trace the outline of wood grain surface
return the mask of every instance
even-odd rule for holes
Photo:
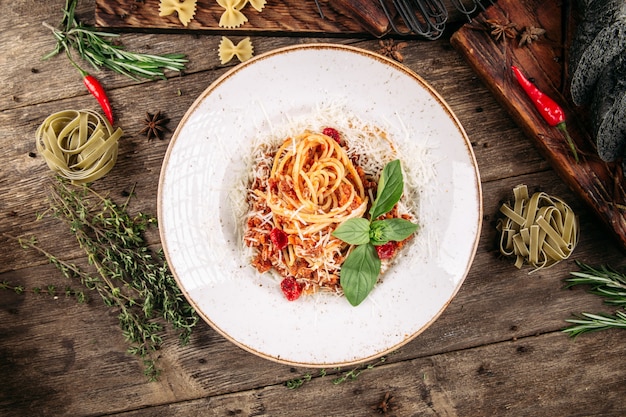
[[[166,334],[159,361],[163,373],[157,382],[149,382],[143,375],[140,360],[126,353],[127,346],[119,327],[116,310],[105,306],[97,297],[82,305],[71,298],[0,290],[0,414],[4,417],[43,416],[115,416],[124,417],[187,416],[377,416],[384,397],[391,398],[389,416],[625,416],[626,332],[617,329],[569,338],[562,331],[567,319],[580,312],[611,312],[615,310],[581,288],[565,291],[562,281],[577,269],[574,261],[625,267],[623,248],[607,231],[586,200],[562,178],[516,117],[512,117],[465,55],[456,51],[447,36],[436,41],[410,40],[402,51],[405,66],[422,76],[446,100],[468,133],[480,169],[485,217],[477,254],[465,282],[443,314],[424,333],[384,359],[353,368],[320,370],[288,366],[263,359],[236,347],[203,322],[194,331],[190,345],[180,347],[174,335]],[[64,1],[19,0],[0,3],[0,42],[6,49],[0,56],[0,144],[0,280],[29,289],[54,285],[62,288],[69,283],[40,254],[24,249],[7,236],[36,236],[41,246],[72,262],[85,263],[87,258],[66,226],[55,218],[36,219],[48,207],[46,185],[51,173],[35,149],[34,132],[46,116],[61,109],[99,109],[96,101],[85,91],[80,75],[62,55],[43,62],[40,57],[54,47],[54,38],[41,22],[59,23]],[[128,210],[156,214],[158,178],[171,135],[148,142],[140,133],[146,112],[163,111],[171,120],[169,126],[172,131],[192,103],[211,83],[237,64],[220,65],[217,51],[220,35],[169,33],[123,33],[118,40],[129,50],[159,53],[185,52],[190,60],[184,74],[168,74],[168,79],[136,82],[106,71],[94,72],[108,91],[119,126],[125,131],[117,165],[92,187],[121,202],[132,187],[136,189]],[[529,268],[515,269],[512,259],[500,257],[495,248],[497,210],[518,183],[559,197],[569,203],[580,219],[581,239],[571,259],[529,275]],[[381,45],[372,38],[333,39],[283,35],[252,37],[257,54],[288,45],[325,40],[377,51]],[[94,25],[96,0],[79,1],[78,18]],[[473,54],[502,64],[502,55],[493,56],[480,49]],[[156,249],[160,245],[157,232],[146,237]],[[533,75],[544,89],[550,87],[541,74]],[[300,388],[288,389],[288,381],[302,380]]]
[[[124,0],[97,0],[95,14],[96,24],[103,27],[120,28],[175,30],[189,30],[226,33],[275,34],[283,33],[351,35],[365,35],[369,33],[366,27],[342,8],[334,7],[332,1],[321,1],[319,10],[314,1],[290,0],[271,2],[260,12],[248,5],[242,10],[248,21],[238,28],[226,29],[219,26],[220,19],[225,10],[215,1],[199,0],[194,18],[186,28],[175,15],[159,17],[159,0],[146,0],[139,2]]]
[[[576,25],[575,12],[569,2],[546,2],[539,0],[500,0],[497,5],[476,17],[473,23],[464,26],[451,37],[452,44],[459,50],[497,99],[508,111],[562,178],[587,204],[622,247],[626,250],[626,214],[625,195],[619,163],[606,163],[598,157],[591,131],[591,123],[588,117],[588,109],[575,106],[571,100],[567,67],[568,57],[567,53]],[[564,136],[558,129],[549,126],[542,118],[524,92],[518,85],[510,69],[510,65],[516,65],[544,92],[557,101],[565,110],[568,130],[581,154],[581,162],[575,163]],[[529,26],[546,29],[546,34],[530,45],[520,46],[519,38],[498,41],[490,34],[491,28],[489,22],[514,23],[519,33]]]
[[[387,12],[392,19],[394,25],[390,24],[378,0],[318,0],[319,8],[314,0],[294,0],[268,1],[260,13],[248,4],[242,11],[248,21],[236,28],[225,28],[218,25],[225,9],[213,0],[198,0],[195,16],[185,27],[175,14],[168,16],[159,16],[159,0],[96,0],[95,21],[97,26],[118,30],[174,32],[193,32],[230,35],[250,35],[259,34],[279,36],[292,36],[298,34],[302,36],[341,37],[359,37],[363,38],[380,37],[386,34],[398,34],[393,29],[409,37],[417,37],[407,33],[407,27],[404,21],[396,11],[393,0],[384,0]],[[468,18],[449,0],[445,0],[437,3],[439,7],[445,6],[448,21],[453,24]],[[486,0],[481,0],[485,5],[490,3]]]

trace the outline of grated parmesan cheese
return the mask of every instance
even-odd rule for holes
[[[247,176],[238,181],[235,191],[238,209],[232,211],[241,213],[243,206],[247,216],[237,218],[237,233],[240,238],[245,263],[256,255],[245,243],[244,237],[247,221],[251,217],[258,216],[259,212],[251,212],[248,206],[248,188],[250,184],[268,178],[273,162],[273,154],[286,137],[293,138],[306,130],[320,132],[327,127],[331,127],[340,132],[349,156],[364,170],[366,177],[377,182],[385,165],[392,160],[400,159],[404,175],[404,194],[398,205],[399,214],[408,214],[420,224],[419,208],[421,199],[431,194],[428,190],[434,186],[435,171],[427,138],[415,139],[399,116],[393,126],[378,126],[362,119],[348,109],[343,101],[335,101],[327,103],[319,103],[310,114],[297,117],[285,116],[285,123],[273,124],[261,104],[261,109],[267,120],[266,133],[251,138],[250,151],[244,158]],[[322,264],[317,266],[320,270],[329,271],[337,270],[338,266],[333,255],[324,259]],[[328,245],[330,237],[327,233],[323,240],[319,239],[315,246]],[[272,212],[263,215],[263,225],[272,221]],[[385,272],[392,264],[388,261],[383,261],[381,272]],[[297,225],[299,237],[304,243],[305,237]],[[297,210],[292,213],[292,219],[299,219]],[[340,253],[338,248],[332,252]],[[283,277],[277,274],[279,281]],[[373,195],[368,196],[373,202]],[[412,242],[404,248],[412,246]]]

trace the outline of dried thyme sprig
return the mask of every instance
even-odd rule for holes
[[[21,294],[30,293],[38,295],[39,294],[55,297],[65,296],[75,298],[80,303],[86,302],[86,297],[83,291],[76,290],[69,286],[64,287],[64,289],[60,289],[54,285],[48,285],[44,288],[38,287],[27,288],[21,285],[15,285],[7,281],[2,281],[0,284],[0,290],[7,290],[15,292],[17,294]]]
[[[153,253],[148,247],[142,236],[149,226],[156,225],[156,219],[141,213],[131,217],[126,211],[128,200],[120,207],[109,198],[102,196],[87,186],[74,186],[58,177],[50,189],[51,213],[68,224],[70,230],[86,253],[88,261],[95,271],[86,272],[74,264],[62,260],[41,248],[34,239],[21,240],[22,245],[38,250],[68,278],[79,280],[87,289],[97,292],[107,306],[117,308],[119,312],[118,319],[124,335],[130,345],[128,352],[140,356],[143,360],[145,373],[153,381],[160,374],[153,354],[162,344],[163,321],[170,323],[178,332],[181,344],[187,344],[193,328],[198,321],[198,316],[182,295],[161,253]]]
[[[349,380],[355,380],[360,374],[366,370],[370,370],[374,368],[379,365],[386,363],[387,357],[383,356],[379,358],[378,362],[365,365],[359,366],[351,370],[344,373],[338,377],[332,380],[333,385],[337,385],[343,383]]]
[[[140,78],[165,78],[164,70],[180,71],[184,70],[187,60],[184,54],[170,54],[158,55],[133,52],[125,50],[122,46],[114,44],[111,40],[119,36],[118,34],[99,31],[94,28],[84,25],[75,18],[75,10],[78,0],[66,0],[63,19],[59,28],[55,28],[45,23],[43,25],[51,29],[57,42],[56,48],[42,58],[48,59],[64,51],[71,57],[71,51],[75,52],[83,59],[88,62],[96,69],[106,68],[136,80]]]
[[[363,371],[373,369],[378,366],[384,364],[387,360],[387,356],[381,356],[376,363],[373,363],[360,365],[348,371],[344,371],[339,367],[333,370],[337,372],[337,376],[331,380],[333,385],[338,385],[348,381],[356,380]],[[306,383],[311,381],[315,377],[324,377],[328,374],[325,369],[321,369],[317,375],[314,375],[309,372],[305,374],[301,377],[292,379],[285,382],[285,386],[289,389],[298,389]]]
[[[620,272],[608,266],[602,266],[595,268],[581,262],[576,262],[581,270],[576,272],[571,272],[572,277],[565,280],[567,288],[577,285],[586,285],[590,286],[589,292],[603,297],[605,303],[622,307],[626,307],[626,274]],[[583,333],[614,328],[626,328],[626,312],[619,310],[612,314],[604,314],[582,313],[571,319],[565,320],[572,325],[562,330],[572,336],[576,336]]]

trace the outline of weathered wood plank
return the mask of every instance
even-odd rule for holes
[[[616,163],[605,163],[599,158],[588,129],[590,125],[584,108],[576,107],[572,102],[568,92],[569,81],[566,77],[566,42],[572,37],[563,35],[561,2],[503,0],[480,15],[472,25],[466,25],[453,35],[452,42],[460,51],[497,98],[532,140],[540,151],[569,186],[579,194],[612,232],[616,239],[626,249],[626,215],[623,203],[626,197]],[[575,163],[565,138],[561,132],[544,121],[524,92],[518,85],[510,70],[510,65],[517,65],[529,78],[533,78],[539,88],[562,105],[566,114],[569,132],[579,149],[581,163]],[[509,39],[499,43],[489,33],[487,20],[503,24],[512,23],[521,31],[528,26],[540,27],[546,29],[546,35],[529,46],[519,47],[519,39]],[[570,31],[575,27],[575,22],[571,22]]]
[[[545,415],[624,416],[624,332],[614,331],[586,335],[573,340],[559,331],[572,313],[612,311],[583,289],[563,290],[562,281],[575,267],[574,260],[620,266],[624,264],[622,248],[609,238],[586,203],[560,179],[464,59],[445,39],[433,42],[411,40],[403,51],[405,65],[423,76],[446,99],[463,124],[473,144],[482,177],[485,216],[478,251],[468,277],[444,313],[421,335],[352,381],[334,385],[331,381],[352,369],[332,370],[323,378],[317,369],[294,368],[262,359],[240,349],[205,324],[198,325],[189,346],[179,346],[173,334],[167,334],[160,361],[163,371],[160,381],[152,384],[142,376],[140,360],[125,353],[127,345],[118,326],[116,314],[97,298],[84,306],[63,295],[56,297],[0,291],[0,414],[8,417],[28,415],[55,416],[265,415],[269,416],[318,415],[378,415],[372,408],[389,392],[394,397],[392,415],[509,416]],[[44,178],[49,174],[41,158],[34,154],[34,130],[47,115],[62,108],[97,108],[64,56],[43,63],[38,59],[53,43],[40,21],[59,21],[62,2],[21,1],[0,4],[0,39],[9,51],[0,57],[0,85],[6,86],[0,102],[0,143],[4,144],[0,162],[0,234],[35,234],[46,248],[80,264],[86,260],[68,231],[54,219],[34,222],[36,213],[46,208]],[[109,91],[120,126],[126,131],[117,167],[94,187],[118,200],[136,183],[136,198],[131,199],[130,210],[156,213],[156,190],[161,163],[170,139],[149,141],[138,135],[145,111],[163,110],[170,118],[172,131],[194,99],[214,80],[235,64],[219,65],[216,52],[219,36],[166,34],[123,34],[123,42],[132,50],[187,53],[190,59],[187,72],[166,80],[139,83],[105,72],[98,74]],[[581,241],[572,258],[548,270],[528,275],[528,269],[516,270],[511,259],[500,259],[495,252],[495,217],[501,201],[521,182],[565,199],[581,218]],[[1,237],[0,279],[32,289],[53,284],[62,289],[68,283],[37,253],[21,249],[14,241]],[[313,42],[316,38],[254,37],[256,53],[300,42]],[[95,0],[78,2],[80,19],[92,23]],[[287,390],[285,382],[309,374],[313,377],[298,390]],[[376,51],[377,41],[333,39]],[[158,235],[152,234],[148,241],[158,246]]]
[[[3,332],[1,369],[7,380],[0,392],[0,410],[8,417],[30,412],[39,415],[71,416],[115,413],[125,410],[136,410],[121,415],[136,416],[172,415],[174,411],[187,415],[222,415],[242,409],[245,415],[325,415],[339,412],[343,415],[365,415],[388,391],[394,395],[397,415],[441,415],[445,411],[453,415],[528,415],[540,411],[552,415],[575,406],[580,415],[618,415],[624,388],[620,376],[623,372],[624,333],[606,332],[573,340],[559,332],[522,334],[528,330],[520,320],[537,321],[551,313],[549,308],[541,310],[536,317],[520,317],[495,332],[508,334],[507,338],[490,344],[480,343],[463,349],[450,340],[473,332],[478,337],[493,339],[492,323],[480,325],[472,317],[486,317],[470,306],[480,303],[478,293],[463,302],[466,307],[453,320],[465,322],[463,331],[453,335],[451,329],[433,327],[436,337],[425,335],[375,367],[364,372],[356,380],[334,385],[331,381],[352,369],[327,370],[329,375],[320,378],[319,370],[293,369],[245,353],[210,330],[200,328],[193,345],[183,349],[170,344],[164,348],[161,363],[167,366],[160,383],[146,383],[136,360],[122,353],[124,342],[113,331],[115,319],[111,313],[102,314],[102,309],[78,305],[70,300],[33,299],[28,295],[7,304],[3,294],[3,305],[11,305],[13,325]],[[309,374],[316,378],[293,392],[282,386],[286,381],[304,377]],[[28,311],[29,323],[20,323],[20,317],[37,304],[40,312]],[[599,392],[606,393],[601,404],[593,401]],[[493,300],[482,302],[493,312]],[[537,285],[534,297],[544,288]],[[524,395],[519,394],[519,386],[524,386]],[[501,308],[511,300],[501,300]],[[86,326],[91,329],[87,334],[82,331]],[[594,374],[593,383],[587,378]]]
[[[123,0],[96,0],[95,18],[97,26],[119,30],[142,30],[180,32],[196,32],[229,35],[254,35],[293,36],[317,36],[330,37],[334,36],[370,38],[387,34],[398,35],[393,30],[393,26],[388,23],[381,24],[378,30],[368,30],[368,25],[333,1],[319,0],[319,10],[315,1],[284,0],[279,2],[268,2],[260,13],[248,5],[242,11],[248,21],[236,28],[223,28],[219,23],[225,9],[213,1],[198,1],[194,18],[185,26],[175,14],[168,16],[159,16],[159,0],[147,0],[140,2],[134,2]],[[466,16],[457,9],[452,1],[446,0],[442,2],[446,10],[448,24],[467,20]],[[393,23],[404,34],[407,28],[403,20],[396,12],[391,1],[386,1],[390,15],[395,16]],[[421,12],[417,8],[416,17]],[[366,3],[362,8],[368,8]]]
[[[562,343],[563,334],[554,333],[495,344],[474,349],[451,352],[373,368],[365,371],[354,380],[334,385],[332,376],[316,376],[297,390],[289,390],[283,384],[225,395],[210,397],[118,414],[120,417],[163,416],[177,415],[196,416],[252,415],[257,416],[301,416],[322,415],[369,416],[380,415],[376,409],[388,392],[392,396],[390,416],[527,416],[531,415],[622,416],[626,411],[623,399],[626,389],[621,381],[626,366],[621,358],[624,354],[622,333],[612,332]],[[588,379],[589,373],[595,375],[593,382]],[[605,349],[608,345],[616,348]]]
[[[3,226],[2,232],[13,235],[34,234],[43,242],[52,239],[60,252],[71,258],[80,257],[80,252],[70,239],[56,243],[56,234],[66,232],[52,221],[35,222],[36,214],[46,210],[44,179],[49,172],[43,160],[36,155],[34,137],[36,129],[47,115],[62,109],[98,108],[94,99],[85,92],[81,82],[71,81],[73,73],[68,63],[61,59],[61,63],[68,66],[67,71],[56,68],[47,68],[34,75],[44,78],[63,80],[74,87],[62,89],[60,85],[29,80],[19,88],[28,89],[28,83],[35,82],[41,86],[33,97],[34,102],[53,96],[61,91],[64,96],[50,102],[8,109],[0,114],[0,124],[12,127],[0,131],[0,142],[5,144],[5,151],[0,156],[0,163],[13,169],[0,171],[0,216]],[[137,133],[142,129],[145,113],[161,110],[170,118],[169,129],[173,131],[187,109],[206,87],[232,66],[216,66],[217,57],[198,54],[192,64],[193,70],[183,76],[146,83],[136,83],[110,78],[115,83],[125,83],[110,89],[109,93],[118,125],[124,130],[117,165],[109,175],[95,183],[96,188],[108,193],[115,199],[124,199],[123,195],[134,186],[137,198],[131,199],[130,209],[156,214],[156,190],[162,161],[170,135],[163,141],[149,141]],[[431,42],[413,41],[403,50],[406,65],[424,78],[446,99],[465,127],[470,139],[474,143],[482,178],[486,181],[500,177],[504,171],[509,175],[518,175],[538,169],[545,169],[547,165],[485,88],[483,84],[467,66],[457,52],[444,41]],[[0,253],[0,271],[16,269],[38,261],[33,256],[19,250]],[[287,38],[260,38],[261,51],[288,44]],[[171,48],[182,40],[181,35],[160,35]],[[377,50],[379,44],[375,41],[354,43],[366,49]],[[0,245],[15,247],[5,238],[0,236]],[[134,35],[133,41],[140,45],[142,36]],[[215,37],[206,37],[206,41],[216,42]],[[43,198],[29,198],[35,192]],[[142,35],[153,41],[155,35]],[[7,76],[0,73],[0,80]]]
[[[161,351],[161,362],[164,372],[159,383],[146,383],[137,359],[125,354],[126,345],[117,326],[114,310],[109,310],[96,298],[90,305],[78,305],[71,299],[0,292],[0,335],[0,350],[4,359],[0,366],[0,372],[8,377],[4,397],[0,397],[0,411],[16,410],[17,415],[28,407],[35,407],[44,415],[88,415],[96,410],[100,413],[111,413],[182,401],[226,395],[217,401],[231,407],[243,397],[252,402],[240,406],[257,408],[256,388],[277,385],[308,373],[316,374],[318,370],[295,369],[259,358],[236,347],[205,325],[199,326],[189,346],[180,348],[172,337]],[[567,291],[562,288],[562,281],[575,266],[569,261],[528,276],[528,269],[517,271],[508,259],[498,259],[493,250],[496,233],[491,216],[484,224],[476,260],[464,285],[443,315],[426,331],[389,358],[387,363],[399,363],[451,352],[474,351],[476,347],[516,340],[523,345],[535,335],[556,332],[565,325],[565,319],[580,311],[608,311],[596,296],[587,295],[581,290]],[[623,258],[619,248],[608,246],[600,252],[595,244],[602,236],[602,231],[595,227],[593,218],[554,173],[548,172],[484,183],[486,213],[494,213],[499,204],[513,186],[522,181],[532,189],[540,184],[569,201],[582,218],[582,240],[573,258],[617,265]],[[8,280],[29,287],[54,284],[62,288],[65,284],[51,265],[0,274],[0,281]],[[485,390],[483,395],[497,395],[499,384],[509,384],[509,374],[503,374],[493,386],[467,385],[466,390]],[[392,370],[403,381],[414,380],[417,370]],[[445,380],[436,390],[441,393],[460,389],[454,381]],[[517,377],[528,385],[536,376],[531,369],[524,369]],[[605,342],[589,335],[586,346],[590,350]],[[590,366],[604,369],[600,356],[590,361]],[[488,358],[489,367],[499,363],[499,352]],[[336,409],[349,412],[355,404],[345,404]],[[571,343],[564,334],[558,333],[563,346]],[[47,392],[45,401],[38,402],[37,392]],[[315,392],[301,399],[313,403]],[[560,383],[576,383],[574,379],[564,378]],[[285,403],[274,405],[286,412]],[[191,411],[202,401],[190,403]],[[464,410],[458,403],[451,410]],[[474,353],[484,361],[487,355]],[[364,393],[366,389],[359,383],[358,389]],[[24,386],[32,386],[33,390],[19,389]],[[601,380],[610,383],[608,375]],[[335,387],[326,381],[329,390]]]
[[[176,14],[159,17],[159,0],[147,0],[139,3],[121,0],[109,1],[97,0],[95,12],[96,24],[103,27],[110,27],[118,29],[145,29],[202,31],[223,34],[228,33],[269,34],[286,33],[328,35],[369,36],[363,25],[358,21],[342,13],[327,2],[321,5],[325,18],[321,16],[314,1],[304,3],[294,0],[290,0],[266,4],[261,13],[249,6],[241,11],[249,21],[237,28],[224,28],[219,26],[220,19],[225,9],[215,2],[198,2],[194,16],[187,26],[183,25]]]

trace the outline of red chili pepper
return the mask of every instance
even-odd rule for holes
[[[111,106],[109,100],[103,87],[96,78],[81,70],[83,76],[83,80],[84,84],[90,93],[96,98],[105,114],[109,122],[113,125],[113,115]]]
[[[562,108],[552,99],[537,88],[531,81],[526,78],[516,66],[511,66],[518,82],[532,101],[535,107],[544,119],[550,126],[555,127],[563,132],[571,149],[576,162],[580,161],[579,160],[576,147],[566,128],[565,118],[565,114]]]

